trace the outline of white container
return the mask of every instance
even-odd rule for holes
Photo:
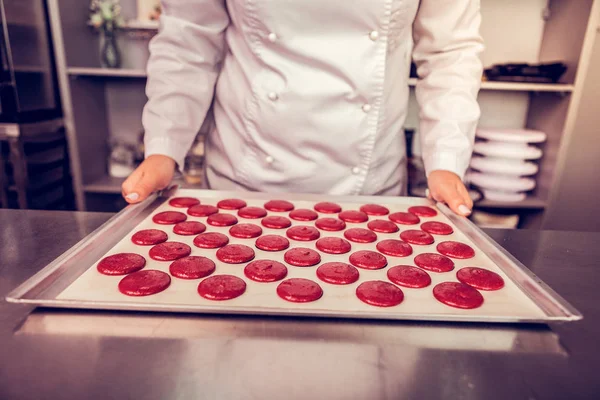
[[[471,160],[470,167],[482,172],[502,175],[523,176],[528,176],[535,175],[539,169],[538,165],[532,162],[527,162],[519,160],[489,157],[474,156]]]
[[[512,177],[503,175],[487,174],[475,172],[469,172],[466,177],[469,182],[483,189],[488,189],[498,191],[517,193],[529,191],[534,189],[536,185],[536,181],[530,178]]]
[[[525,144],[505,143],[489,141],[490,142],[477,142],[474,146],[474,152],[485,156],[509,159],[518,160],[535,160],[541,158],[543,153],[541,149],[533,146],[529,146]]]
[[[547,136],[544,132],[526,129],[491,129],[479,128],[476,133],[476,137],[493,141],[508,143],[542,143],[546,141]]]

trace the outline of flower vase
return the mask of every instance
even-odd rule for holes
[[[119,51],[116,40],[116,36],[114,27],[112,23],[109,23],[104,26],[103,31],[103,43],[101,51],[101,58],[103,63],[105,67],[112,68],[119,68],[121,64],[121,59]]]

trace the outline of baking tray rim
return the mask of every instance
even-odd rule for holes
[[[127,206],[8,294],[6,298],[6,302],[57,308],[171,312],[222,314],[241,314],[374,319],[462,322],[492,322],[496,323],[577,321],[583,318],[582,314],[513,256],[468,219],[455,214],[446,205],[423,198],[382,196],[341,196],[329,195],[326,200],[333,201],[355,203],[377,202],[387,204],[401,203],[405,206],[407,202],[417,205],[435,205],[444,215],[488,257],[544,312],[545,316],[540,318],[497,316],[430,314],[426,315],[405,314],[397,311],[392,313],[379,312],[376,316],[368,312],[352,311],[347,312],[307,309],[297,309],[283,310],[279,308],[259,307],[237,307],[233,309],[199,305],[189,306],[157,303],[151,304],[120,302],[40,298],[36,296],[28,297],[29,293],[44,283],[49,287],[58,282],[62,276],[56,277],[53,281],[47,282],[65,263],[117,224],[124,223],[123,227],[135,227],[138,223],[131,221],[143,214],[142,219],[163,203],[180,188],[175,186],[154,194],[139,204]],[[277,198],[287,200],[323,201],[323,195],[290,193],[245,192],[243,197],[250,199]],[[198,197],[240,197],[240,192],[193,189]],[[90,267],[82,269],[78,277]],[[112,245],[107,245],[105,250],[110,249]],[[72,280],[66,284],[65,288],[74,281]]]

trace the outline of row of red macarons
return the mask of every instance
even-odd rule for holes
[[[205,230],[205,226],[198,221],[187,221],[187,216],[181,212],[173,211],[164,211],[153,215],[153,222],[160,225],[171,225],[176,224],[174,232],[178,234],[185,235],[198,234]],[[235,226],[239,224],[243,226],[234,228],[231,232],[233,236],[238,235],[251,234],[251,231],[244,233],[244,227],[252,228],[255,232],[257,228],[252,225],[248,225],[240,224],[238,220],[234,215],[226,213],[218,213],[207,216],[206,223],[212,226],[219,227],[228,227]],[[346,221],[333,217],[323,217],[315,220],[314,224],[316,228],[325,231],[341,231],[347,228]],[[385,233],[394,233],[400,230],[396,221],[380,219],[376,219],[368,222],[366,226],[370,230],[374,232]],[[449,235],[453,233],[452,227],[446,223],[435,221],[428,221],[421,224],[421,230],[429,234],[444,235]],[[271,229],[286,229],[291,227],[292,223],[290,219],[284,216],[272,216],[264,216],[259,223],[264,227]],[[263,233],[259,230],[255,237]],[[308,240],[315,240],[309,236]]]
[[[285,200],[270,200],[264,203],[264,209],[275,212],[289,212],[295,210],[295,206],[292,202]],[[217,201],[217,209],[237,210],[248,207],[247,202],[241,199],[230,198]],[[189,208],[195,206],[202,205],[199,199],[191,197],[176,197],[169,200],[169,205],[179,208]],[[314,204],[314,209],[321,213],[335,214],[341,212],[343,208],[338,204],[333,202],[325,201]],[[360,207],[361,211],[369,215],[380,216],[386,215],[391,212],[387,207],[376,204],[365,204]],[[431,217],[437,215],[437,211],[431,207],[425,206],[411,206],[408,211],[418,216]]]
[[[229,245],[217,250],[217,258],[228,264],[247,264],[245,271],[250,278],[259,282],[269,282],[283,279],[287,274],[287,268],[284,264],[274,260],[264,259],[255,260],[253,249],[243,245]],[[366,251],[359,251],[352,254],[349,258],[349,263],[334,261],[322,264],[317,270],[317,275],[323,271],[322,280],[335,284],[349,284],[357,281],[359,274],[356,267],[366,270],[376,270],[381,269],[388,265],[387,258],[377,253]],[[191,255],[185,253],[174,259],[169,268],[172,275],[184,279],[197,279],[205,277],[213,273],[216,267],[215,262],[208,257]],[[410,274],[403,277],[396,272],[389,272],[399,268],[393,267],[387,271],[391,281],[397,280],[399,285],[414,288],[420,288],[428,286],[432,281],[425,270],[433,272],[448,272],[455,268],[452,263],[450,269],[441,271],[437,268],[431,268],[430,261],[425,260],[428,254],[422,254],[415,258],[415,264],[421,268],[412,266],[402,265],[404,272]],[[104,275],[127,275],[138,271],[144,268],[147,260],[141,255],[134,253],[117,253],[104,258],[97,264],[97,270]],[[483,268],[473,267],[460,269],[457,275],[460,281],[461,270],[464,278],[465,271],[472,273],[471,277],[464,279],[473,281],[473,287],[483,290],[497,290],[503,287],[503,280],[496,274]],[[287,264],[297,267],[311,267],[321,263],[321,259],[318,253],[312,249],[302,248],[294,248],[287,251],[284,256],[284,260]],[[474,278],[481,279],[478,283]]]
[[[289,218],[299,221],[311,221],[319,219],[318,213],[327,214],[338,214],[338,218],[346,222],[358,223],[367,222],[370,216],[384,216],[389,215],[389,219],[400,224],[412,225],[420,223],[420,217],[435,217],[438,213],[434,208],[427,206],[415,206],[409,207],[407,212],[395,212],[390,214],[390,210],[384,206],[376,204],[364,204],[357,210],[343,210],[339,204],[331,202],[320,202],[315,204],[313,209],[296,209],[294,204],[286,200],[271,200],[264,203],[263,207],[248,206],[245,200],[237,199],[225,199],[218,201],[216,205],[201,204],[199,199],[188,197],[177,197],[169,200],[169,205],[179,208],[187,208],[187,212],[190,216],[205,217],[219,213],[219,210],[237,210],[238,216],[249,219],[257,219],[267,217],[268,211],[275,212],[289,212]]]
[[[244,280],[234,275],[224,274],[210,276],[215,270],[214,262],[204,257],[193,256],[178,260],[171,264],[170,271],[173,276],[184,279],[194,279],[205,278],[198,285],[197,290],[200,295],[208,300],[221,301],[234,299],[244,294],[247,286]],[[356,296],[362,301],[373,306],[382,307],[391,307],[400,304],[404,298],[404,292],[396,285],[414,288],[423,288],[431,285],[431,279],[427,273],[415,267],[406,265],[398,265],[388,270],[387,276],[392,283],[379,280],[370,280],[362,282],[356,289]],[[432,292],[434,297],[442,303],[456,308],[469,309],[480,307],[485,300],[477,288],[478,284],[482,290],[490,290],[490,285],[503,286],[503,281],[498,275],[482,269],[467,267],[457,271],[457,279],[461,282],[443,282],[436,285]],[[255,282],[266,283],[281,281],[276,288],[277,295],[287,301],[298,303],[308,303],[320,299],[324,293],[320,285],[311,279],[299,278],[291,278],[283,280],[287,275],[287,268],[282,264],[272,260],[257,260],[248,264],[244,269],[245,276]],[[142,270],[128,275],[120,281],[118,287],[121,292],[130,296],[146,296],[162,292],[170,286],[171,280],[169,274],[156,270]],[[351,265],[335,262],[320,265],[316,274],[321,281],[335,285],[346,285],[356,282],[360,276],[358,270]],[[189,276],[190,271],[194,271],[194,276]]]
[[[149,254],[151,258],[160,261],[172,261],[191,254],[191,247],[185,243],[174,241],[167,242],[168,235],[164,231],[155,229],[147,229],[135,233],[131,239],[135,244],[146,246],[152,245]],[[215,255],[223,262],[233,264],[251,261],[256,256],[251,247],[241,244],[229,244],[229,238],[224,234],[217,232],[207,232],[200,234],[194,238],[193,243],[196,247],[204,249],[219,249]],[[418,255],[414,260],[418,265],[435,272],[448,272],[454,268],[454,262],[449,258],[466,259],[473,258],[475,254],[474,250],[468,245],[454,241],[446,241],[438,243],[436,250],[441,254],[427,253]],[[354,253],[368,256],[371,265],[357,265],[367,269],[379,269],[387,266],[387,260],[383,255],[395,257],[407,257],[414,253],[411,245],[405,241],[394,239],[386,239],[376,243],[376,248],[380,253],[368,250],[362,250]],[[321,252],[333,255],[339,255],[349,253],[352,249],[351,243],[347,239],[336,237],[324,237],[316,240],[315,247]],[[287,250],[292,245],[286,237],[278,235],[265,235],[257,238],[254,243],[256,248],[268,252],[275,252]],[[314,250],[302,247],[295,247],[291,250],[303,249],[306,257],[305,265],[296,266],[311,266],[320,263],[320,255]],[[225,254],[228,250],[232,255]],[[296,265],[293,261],[289,264]]]

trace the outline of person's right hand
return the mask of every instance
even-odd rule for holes
[[[172,180],[174,173],[176,163],[172,158],[162,155],[151,155],[143,161],[125,181],[122,185],[122,195],[128,203],[139,203],[148,197],[152,192],[166,188]]]

